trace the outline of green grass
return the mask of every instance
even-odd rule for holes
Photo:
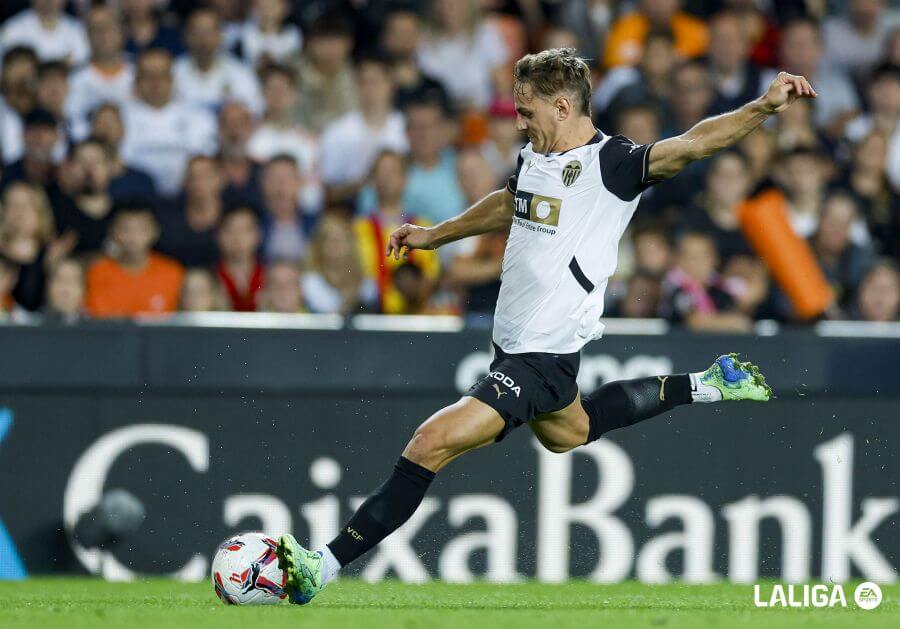
[[[219,603],[210,584],[180,584],[159,579],[126,584],[113,584],[90,579],[41,578],[22,582],[0,582],[0,627],[39,628],[113,627],[126,629],[161,628],[273,628],[309,629],[314,627],[378,629],[388,627],[435,629],[471,627],[496,627],[552,629],[602,627],[606,629],[625,629],[633,627],[685,628],[714,627],[724,629],[751,627],[770,629],[802,627],[812,629],[900,628],[900,586],[884,587],[884,603],[875,611],[858,610],[853,602],[853,586],[844,586],[849,600],[847,609],[758,609],[753,606],[753,586],[721,584],[711,586],[622,584],[602,585],[579,581],[561,585],[547,585],[531,582],[513,585],[433,583],[421,586],[387,582],[372,584],[346,579],[331,585],[309,606],[228,607]]]

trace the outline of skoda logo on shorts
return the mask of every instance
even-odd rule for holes
[[[582,172],[582,164],[577,160],[573,160],[566,164],[562,172],[562,178],[564,185],[568,187],[574,184]]]

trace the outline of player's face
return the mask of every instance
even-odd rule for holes
[[[542,98],[535,95],[529,83],[519,83],[514,90],[514,97],[517,115],[516,121],[518,129],[525,132],[537,152],[544,152],[550,149],[556,135],[559,122],[557,116],[558,110],[553,104]]]

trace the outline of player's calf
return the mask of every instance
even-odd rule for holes
[[[677,406],[694,402],[710,402],[744,400],[767,401],[772,397],[772,392],[758,368],[748,362],[739,362],[737,354],[722,355],[705,372],[644,378],[606,384],[582,399],[582,405],[589,418],[588,443],[600,438],[605,432],[632,425],[673,409]]]

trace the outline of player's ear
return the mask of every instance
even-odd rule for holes
[[[570,100],[564,96],[558,97],[554,103],[556,110],[556,116],[558,121],[563,121],[567,119],[572,111]]]

